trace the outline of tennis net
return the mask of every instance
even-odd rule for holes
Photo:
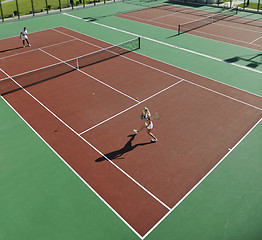
[[[238,10],[237,8],[233,8],[228,10],[227,10],[220,13],[217,13],[207,17],[201,19],[188,22],[187,23],[179,24],[178,29],[178,34],[184,33],[189,31],[194,30],[201,27],[205,26],[227,18],[233,15],[237,14]]]
[[[127,53],[133,51],[140,49],[140,38],[136,38],[122,43],[87,54],[79,57],[64,61],[41,68],[35,70],[12,76],[5,78],[0,80],[0,95],[5,95],[19,90],[25,88],[50,80],[63,75],[88,66],[99,63],[104,61]]]

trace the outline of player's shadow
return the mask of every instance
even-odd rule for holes
[[[1,50],[0,49],[0,53],[2,53],[15,50],[22,48],[23,48],[21,45],[20,47],[12,48]]]
[[[110,152],[99,158],[94,161],[99,162],[101,162],[105,160],[123,159],[124,158],[119,158],[126,153],[131,151],[135,149],[135,148],[139,146],[143,146],[154,143],[152,142],[140,143],[133,145],[132,146],[132,141],[133,141],[136,135],[137,134],[132,134],[134,135],[129,135],[130,139],[128,141],[124,146],[124,147],[118,150]]]

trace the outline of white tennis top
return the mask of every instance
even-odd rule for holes
[[[28,34],[27,30],[23,30],[21,31],[22,39],[23,40],[28,39],[27,33]]]

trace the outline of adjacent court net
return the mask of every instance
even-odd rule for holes
[[[210,16],[197,20],[191,21],[183,24],[179,24],[178,29],[178,34],[184,33],[204,26],[207,25],[214,23],[218,21],[223,20],[233,15],[237,14],[238,9],[237,8],[233,8],[228,10],[227,10],[220,13],[214,14]]]
[[[122,43],[117,45],[111,46],[107,48],[99,50],[95,52],[81,56],[77,58],[72,59],[51,65],[31,71],[5,78],[0,80],[0,95],[5,95],[36,84],[58,77],[76,70],[85,67],[122,55],[135,50],[140,49],[140,38],[136,38]]]

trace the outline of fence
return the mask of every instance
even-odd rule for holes
[[[0,13],[2,21],[3,22],[8,18],[12,18],[16,17],[16,18],[20,19],[21,16],[26,15],[30,15],[34,16],[39,13],[47,14],[51,12],[60,12],[65,9],[72,9],[76,8],[83,7],[83,8],[90,4],[95,5],[99,3],[106,3],[107,0],[0,0]],[[113,0],[114,3],[117,0]]]
[[[28,15],[35,16],[35,14],[47,14],[51,12],[60,12],[65,9],[71,9],[85,7],[88,5],[94,5],[109,2],[121,1],[125,1],[132,4],[132,0],[0,0],[0,14],[3,23],[6,19],[10,19],[16,18],[20,19],[21,16]],[[247,10],[262,13],[262,7],[261,0],[169,0],[160,2],[164,3],[176,3],[181,4],[198,6],[205,5],[211,5],[222,6],[228,8],[234,7],[238,6],[238,9],[243,10]],[[158,1],[156,0],[140,0],[139,4],[148,3],[152,1]],[[138,4],[137,0],[134,0],[134,4]]]
[[[171,2],[175,3],[189,5],[199,6],[203,5],[222,6],[226,8],[238,7],[239,10],[256,12],[261,13],[262,13],[262,6],[261,2],[262,0],[169,0],[170,4]]]

